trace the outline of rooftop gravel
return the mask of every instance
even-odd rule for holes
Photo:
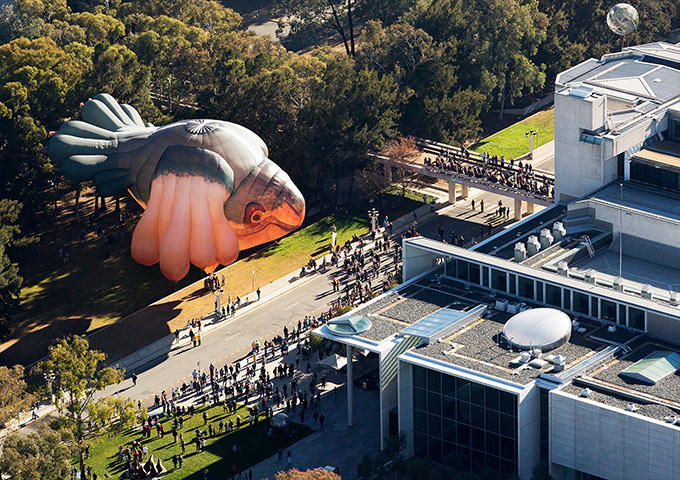
[[[659,420],[664,420],[666,416],[673,415],[678,415],[673,410],[663,405],[649,404],[646,405],[633,402],[638,409],[635,413]],[[593,389],[587,398],[593,401],[624,410],[630,400],[603,393]],[[585,387],[576,385],[572,383],[567,385],[560,390],[575,396],[580,397]]]
[[[677,371],[662,380],[655,385],[650,385],[642,383],[638,383],[630,379],[619,376],[621,371],[627,368],[651,353],[658,350],[664,350],[677,351],[677,347],[650,341],[647,341],[639,347],[632,350],[627,356],[623,357],[615,364],[595,374],[593,378],[600,381],[657,397],[661,399],[680,404],[680,375]]]
[[[372,324],[370,329],[357,335],[362,338],[375,341],[381,341],[400,331],[406,327],[404,324],[378,316],[371,316],[368,317]]]

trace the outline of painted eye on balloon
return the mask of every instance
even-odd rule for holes
[[[251,202],[246,206],[245,217],[245,222],[252,224],[256,224],[263,220],[264,216],[265,210],[260,204],[255,202]]]

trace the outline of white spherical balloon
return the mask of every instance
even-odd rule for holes
[[[633,32],[637,29],[639,22],[639,16],[637,10],[632,6],[621,2],[610,9],[607,15],[607,23],[609,27],[615,34],[623,36]]]

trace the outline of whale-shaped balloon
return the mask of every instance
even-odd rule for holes
[[[302,224],[305,214],[305,199],[286,173],[268,158],[268,150],[261,138],[245,127],[219,120],[186,120],[159,127],[144,123],[136,110],[129,105],[119,104],[109,94],[99,94],[81,105],[82,120],[66,121],[50,140],[46,152],[61,173],[67,178],[78,182],[92,180],[101,196],[118,195],[127,189],[146,210],[134,231],[132,242],[132,256],[139,264],[150,265],[160,262],[161,272],[169,279],[176,282],[185,276],[191,263],[207,271],[213,271],[219,264],[228,265],[237,259],[239,251],[277,239],[296,229]]]

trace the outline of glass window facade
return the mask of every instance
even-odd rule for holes
[[[643,310],[632,307],[628,307],[628,326],[641,330],[645,330],[645,313]]]
[[[467,470],[478,470],[486,467],[505,474],[517,474],[518,467],[517,462],[517,396],[494,388],[413,365],[414,393],[414,447],[416,455],[428,458],[439,463],[452,461],[461,462]]]
[[[602,299],[600,300],[601,307],[601,314],[600,318],[613,322],[617,322],[617,304],[614,302]]]
[[[545,303],[557,307],[561,307],[561,287],[546,283],[545,290]]]
[[[586,315],[590,314],[589,313],[589,295],[577,292],[573,292],[573,311]]]
[[[492,289],[493,289],[505,292],[507,291],[507,273],[504,271],[492,269]]]
[[[520,276],[518,278],[518,294],[523,297],[533,300],[534,298],[534,280],[526,277]]]

